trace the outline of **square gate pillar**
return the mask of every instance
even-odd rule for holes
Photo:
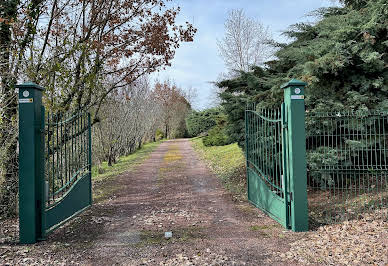
[[[42,94],[43,88],[33,83],[25,83],[16,86],[19,90],[19,215],[20,243],[25,244],[36,242],[43,237],[42,215],[45,203],[44,196],[44,136],[43,131],[44,109],[42,105]]]
[[[282,86],[284,90],[284,98],[287,128],[287,132],[286,143],[288,152],[287,157],[288,159],[286,163],[289,177],[289,200],[290,204],[289,209],[291,230],[298,232],[307,231],[308,229],[308,215],[307,192],[306,152],[305,116],[305,112],[304,91],[307,84],[302,81],[294,79]]]

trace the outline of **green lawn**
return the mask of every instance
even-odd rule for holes
[[[237,143],[232,144],[223,146],[212,146],[208,147],[204,146],[202,142],[202,138],[196,138],[191,139],[194,148],[199,154],[207,163],[212,170],[222,181],[225,187],[237,198],[246,198],[246,194],[245,159],[242,149],[238,147]]]

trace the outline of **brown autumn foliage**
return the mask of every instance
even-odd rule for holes
[[[35,38],[40,40],[30,44],[33,52],[27,54],[30,60],[27,77],[47,88],[47,103],[54,109],[90,108],[97,105],[96,114],[107,95],[113,91],[126,86],[141,76],[156,71],[170,64],[180,43],[192,41],[196,30],[189,22],[184,25],[176,25],[176,17],[180,8],[171,8],[166,6],[166,0],[88,0],[80,1],[70,0],[50,0],[42,10],[39,20],[50,18],[41,28],[38,24]],[[22,22],[17,28],[22,29],[24,25]]]
[[[162,118],[162,127],[164,132],[164,136],[167,138],[183,137],[186,135],[186,131],[185,118],[188,112],[192,108],[188,100],[188,95],[180,88],[168,81],[163,82],[157,82],[153,92],[155,96],[154,96],[161,106]]]
[[[100,120],[99,114],[104,102],[112,92],[125,88],[140,77],[161,69],[170,64],[180,43],[193,41],[196,30],[189,22],[179,26],[176,21],[180,8],[168,5],[169,0],[8,0],[0,2],[0,83],[2,95],[0,105],[1,114],[0,133],[0,144],[4,155],[0,159],[0,213],[14,214],[17,200],[17,131],[8,128],[17,128],[17,101],[15,93],[15,85],[24,81],[33,81],[46,88],[44,98],[46,109],[52,111],[70,111],[78,109],[92,110],[94,124]]]

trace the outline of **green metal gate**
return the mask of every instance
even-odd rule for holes
[[[248,106],[245,113],[246,125],[246,157],[248,192],[248,200],[263,210],[286,228],[290,228],[295,231],[304,231],[308,229],[308,220],[314,226],[363,217],[366,213],[383,217],[387,216],[388,196],[388,115],[387,110],[363,111],[352,111],[336,110],[324,113],[304,110],[304,82],[293,80],[284,85],[284,101],[281,110],[262,110],[253,105]]]
[[[17,86],[19,90],[19,217],[20,243],[34,243],[45,238],[47,234],[87,208],[92,204],[91,163],[91,133],[90,114],[82,111],[67,115],[60,113],[45,115],[45,110],[42,104],[42,88],[32,82]]]
[[[292,80],[283,86],[284,90],[284,102],[280,110],[267,110],[258,108],[254,105],[248,105],[245,113],[246,129],[246,158],[248,193],[248,198],[251,203],[260,208],[282,225],[295,231],[308,231],[307,198],[306,158],[305,139],[305,121],[304,88],[307,83],[297,80]]]
[[[255,104],[253,104],[247,107],[246,114],[246,150],[247,170],[248,198],[251,203],[262,209],[286,228],[289,228],[289,219],[288,183],[285,163],[286,161],[284,149],[285,147],[285,137],[284,108],[284,104],[281,110],[257,110]]]
[[[92,202],[91,185],[91,137],[90,114],[81,111],[69,116],[61,114],[48,114],[45,129],[45,146],[46,150],[45,155],[45,183],[46,201],[45,210],[43,214],[45,223],[45,232],[50,232],[73,216],[90,206]]]

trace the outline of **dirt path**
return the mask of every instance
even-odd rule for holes
[[[111,185],[118,188],[107,200],[94,204],[91,209],[66,226],[52,234],[48,240],[37,245],[34,254],[42,254],[42,258],[52,256],[53,261],[66,264],[115,265],[234,265],[244,265],[282,264],[273,253],[288,251],[290,239],[300,238],[300,235],[285,231],[282,227],[258,210],[247,203],[234,203],[232,198],[222,187],[217,177],[213,176],[192,148],[189,140],[182,139],[164,142],[152,153],[148,159],[134,170],[117,177]],[[163,236],[166,231],[172,232],[172,238],[167,240]]]

